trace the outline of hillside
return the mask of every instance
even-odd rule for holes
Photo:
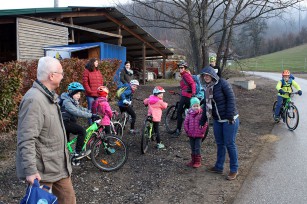
[[[292,72],[307,72],[307,44],[299,46],[270,54],[261,56],[255,58],[245,59],[233,64],[233,67],[237,69],[247,71],[247,70],[254,71],[280,71],[284,69],[288,69]]]

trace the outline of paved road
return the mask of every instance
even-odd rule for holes
[[[307,204],[307,120],[307,80],[296,78],[295,80],[299,83],[303,91],[303,96],[295,96],[293,100],[298,108],[300,115],[300,120],[298,128],[294,131],[289,131],[284,123],[276,124],[272,131],[272,134],[276,135],[279,140],[271,145],[267,145],[261,153],[252,168],[252,169],[235,199],[234,204],[280,204],[284,203],[291,204]],[[275,80],[280,80],[282,74],[254,72],[255,75],[258,75]]]

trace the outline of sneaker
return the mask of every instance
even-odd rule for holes
[[[280,120],[280,117],[276,116],[274,119],[274,120],[277,124]]]
[[[130,129],[129,133],[131,134],[135,134],[139,133],[139,131],[135,129]]]
[[[181,132],[179,129],[176,129],[176,132],[170,137],[174,138],[178,138],[180,136]]]
[[[91,150],[85,150],[87,151],[83,151],[78,153],[75,152],[74,157],[75,160],[79,160],[87,156],[91,153]]]
[[[210,168],[207,168],[207,171],[213,173],[222,174],[223,172],[223,171],[216,169],[214,166]]]
[[[80,166],[81,163],[80,160],[73,159],[72,162],[71,162],[73,166]]]
[[[156,147],[158,148],[156,149],[164,149],[165,147],[165,145],[160,142],[161,143],[157,143]]]
[[[226,179],[229,180],[235,180],[238,175],[238,172],[230,172],[227,177]]]

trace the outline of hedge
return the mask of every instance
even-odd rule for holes
[[[36,73],[38,60],[32,60],[30,61],[21,61],[23,62],[16,61],[8,62],[0,65],[0,132],[5,132],[17,129],[18,107],[23,96],[27,90],[31,88],[33,82],[36,78]],[[85,65],[89,60],[73,58],[69,59],[60,60],[62,66],[65,74],[64,78],[61,82],[60,87],[55,91],[59,94],[67,91],[68,84],[74,81],[82,82],[82,74],[84,70]],[[99,62],[99,68],[103,76],[105,85],[110,89],[110,100],[112,100],[115,94],[116,85],[113,82],[113,77],[116,71],[119,67],[121,62],[120,60],[103,60]],[[86,100],[83,100],[82,105],[86,106]]]

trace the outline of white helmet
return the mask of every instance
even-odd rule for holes
[[[162,88],[164,87],[158,86],[156,86],[153,90],[153,94],[165,93],[164,92],[166,91]]]
[[[139,86],[139,84],[138,80],[131,80],[130,83],[131,85],[135,85]]]

